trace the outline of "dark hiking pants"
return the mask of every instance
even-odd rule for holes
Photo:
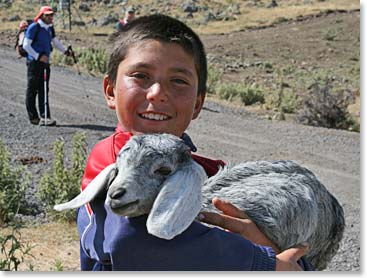
[[[46,67],[47,77],[47,91],[49,91],[50,65],[45,63],[37,61],[27,61],[27,78],[28,84],[27,82],[26,99],[26,107],[29,119],[30,120],[36,119],[40,117],[43,118],[45,117],[45,107],[44,100],[45,102],[44,81],[44,70]],[[48,93],[47,96],[47,118],[51,117],[49,108]],[[38,100],[39,116],[36,107],[36,97],[38,94]]]

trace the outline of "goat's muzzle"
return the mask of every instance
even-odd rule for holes
[[[137,200],[127,203],[121,203],[121,201],[112,199],[109,204],[111,208],[115,213],[127,216],[130,216],[130,214],[126,211],[133,206],[138,204],[139,202],[139,200]]]
[[[117,189],[110,193],[110,192],[108,193],[110,198],[113,199],[118,199],[123,196],[126,192],[127,191],[123,188],[119,188]]]

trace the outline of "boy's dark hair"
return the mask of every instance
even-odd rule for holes
[[[169,16],[158,14],[154,15],[144,16],[138,18],[122,28],[120,32],[114,34],[114,44],[108,65],[107,73],[111,83],[115,84],[117,76],[118,67],[122,60],[124,60],[129,48],[135,44],[143,40],[152,39],[164,42],[177,43],[189,54],[193,56],[198,78],[198,95],[204,95],[206,91],[207,71],[207,63],[206,56],[203,44],[197,34],[190,28],[182,22]]]

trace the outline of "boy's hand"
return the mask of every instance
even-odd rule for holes
[[[212,202],[215,207],[219,210],[223,212],[223,214],[214,213],[210,212],[202,212],[200,220],[206,223],[214,225],[238,234],[255,243],[260,245],[272,247],[275,253],[279,254],[280,252],[277,246],[272,242],[263,234],[252,220],[241,210],[229,202],[221,200],[218,198],[213,198]]]
[[[229,202],[221,200],[218,198],[212,198],[213,205],[219,210],[223,212],[223,214],[208,212],[202,212],[200,220],[206,223],[217,226],[238,234],[255,243],[260,245],[272,247],[277,256],[276,257],[276,271],[301,271],[302,269],[297,261],[308,252],[308,245],[299,245],[281,252],[259,229],[254,222],[250,220],[248,216],[241,210]]]
[[[301,244],[303,245],[298,245],[289,249],[285,250],[281,253],[276,256],[276,271],[301,271],[303,270],[299,264],[297,262],[300,258],[306,254],[309,248],[307,244]]]

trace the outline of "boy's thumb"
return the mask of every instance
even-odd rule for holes
[[[306,255],[309,250],[309,244],[306,242],[300,244],[293,246],[293,247],[286,250],[283,252],[288,252],[288,256],[289,255],[298,261],[299,259],[305,255]]]

